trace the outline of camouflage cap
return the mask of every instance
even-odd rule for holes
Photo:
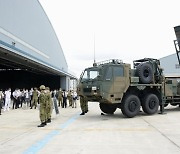
[[[40,88],[40,90],[45,90],[45,86],[43,85],[41,85]]]
[[[44,87],[47,89],[45,90],[50,90],[50,88],[48,87]]]

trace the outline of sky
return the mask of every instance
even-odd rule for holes
[[[176,39],[174,31],[174,27],[180,25],[180,16],[179,12],[180,0],[39,0],[49,19],[55,31],[60,43],[67,61],[69,70],[79,77],[82,71],[87,67],[91,67],[95,58],[96,62],[112,59],[119,59],[126,63],[132,64],[133,60],[144,58],[156,58],[158,59],[175,53],[175,49],[173,41]]]

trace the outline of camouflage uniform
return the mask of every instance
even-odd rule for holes
[[[62,91],[63,90],[59,89],[58,94],[58,101],[59,105],[58,103],[59,107],[61,104],[61,108],[63,106],[62,103]]]
[[[47,115],[46,111],[47,105],[46,96],[45,91],[45,87],[46,86],[42,85],[40,87],[41,92],[39,97],[40,109],[40,118],[41,124],[37,126],[40,127],[44,127],[46,125]]]
[[[71,89],[68,93],[67,97],[69,101],[69,106],[72,106],[72,100]]]
[[[32,93],[32,104],[31,108],[32,110],[33,106],[35,106],[35,110],[36,109],[38,101],[38,93],[37,88],[34,88],[33,92]]]
[[[80,96],[80,105],[82,112],[80,115],[83,115],[88,112],[88,101],[86,97],[84,96]]]
[[[46,99],[47,105],[46,109],[47,117],[47,121],[45,122],[49,122],[47,123],[51,122],[52,106],[52,100],[49,88],[47,86],[46,88]]]

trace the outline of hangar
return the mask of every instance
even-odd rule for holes
[[[165,76],[180,76],[180,66],[178,62],[178,59],[176,54],[173,54],[166,56],[159,59],[161,64],[161,67],[165,70],[163,71]]]
[[[0,20],[1,18],[0,27],[0,88],[4,89],[10,87],[13,89],[16,88],[26,88],[37,87],[43,84],[50,87],[52,89],[56,89],[60,88],[68,90],[70,87],[70,79],[76,79],[76,77],[69,72],[67,62],[62,49],[60,43],[52,26],[47,16],[38,0],[4,0],[0,0]]]

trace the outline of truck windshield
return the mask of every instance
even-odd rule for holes
[[[99,74],[99,71],[97,70],[85,70],[82,76],[81,81],[83,81],[97,78]]]

